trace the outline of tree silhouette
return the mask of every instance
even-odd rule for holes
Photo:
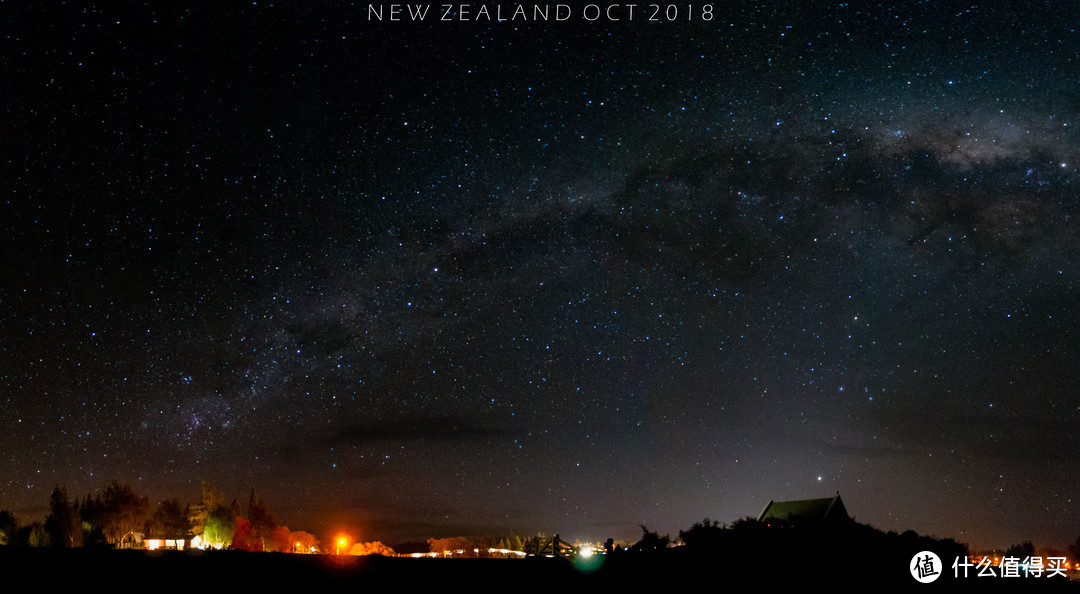
[[[272,537],[277,524],[268,508],[259,498],[254,488],[252,488],[249,498],[248,507],[248,512],[246,518],[250,523],[251,537],[260,541],[260,550],[266,549]]]
[[[1075,561],[1080,560],[1080,536],[1072,544],[1068,545],[1068,552],[1070,557]]]
[[[200,501],[194,505],[190,506],[188,517],[193,537],[203,535],[203,530],[210,513],[216,508],[224,504],[224,496],[222,492],[216,490],[210,483],[203,481],[201,488],[201,494]]]
[[[206,518],[203,531],[203,540],[211,546],[220,549],[230,546],[236,531],[236,515],[229,506],[219,505],[210,511]]]
[[[262,541],[254,535],[251,524],[247,519],[240,516],[236,516],[234,534],[229,548],[254,552],[258,552],[263,550]]]
[[[1010,557],[1015,557],[1021,560],[1035,556],[1035,547],[1031,541],[1023,541],[1025,542],[1011,545],[1006,551],[1005,556]]]
[[[711,521],[706,517],[702,522],[694,523],[687,531],[680,531],[679,536],[685,545],[690,549],[697,550],[718,548],[722,544],[726,531],[726,527],[721,525],[718,521]]]
[[[82,524],[77,505],[70,502],[65,488],[56,485],[50,496],[50,511],[45,522],[45,528],[49,532],[52,544],[57,547],[70,548],[82,546],[83,539]]]
[[[302,531],[290,532],[290,540],[291,546],[296,548],[293,552],[304,553],[311,553],[313,548],[317,550],[319,542],[312,534]]]
[[[105,491],[102,497],[102,528],[105,536],[109,543],[120,548],[124,547],[129,538],[133,538],[135,531],[141,529],[149,517],[150,508],[147,500],[138,496],[130,485],[113,482]]]
[[[636,552],[653,552],[666,549],[670,543],[670,538],[668,535],[660,536],[655,532],[649,531],[645,525],[640,525],[643,532],[641,540],[631,546],[631,551]]]
[[[154,512],[150,525],[150,533],[155,536],[171,538],[186,537],[190,534],[189,510],[182,507],[177,499],[171,498],[160,502]]]
[[[763,528],[762,523],[755,518],[750,516],[748,516],[732,522],[731,529],[737,531],[757,530]]]
[[[0,546],[7,546],[16,544],[17,535],[19,526],[16,517],[8,510],[2,510],[0,513]]]
[[[355,543],[350,549],[348,554],[361,556],[368,555],[394,556],[395,553],[393,549],[385,545],[380,541],[368,542]]]
[[[33,547],[49,547],[51,542],[49,534],[44,525],[39,521],[35,521],[31,525],[20,527],[18,534],[19,545]]]
[[[92,498],[88,493],[81,503],[79,510],[82,523],[83,541],[83,547],[107,547],[111,545],[106,538],[103,529],[104,508],[100,493]]]
[[[264,537],[264,550],[270,552],[289,552],[293,551],[295,544],[292,534],[286,526],[279,525],[274,528],[268,537]]]
[[[452,555],[457,551],[463,551],[464,554],[469,555],[474,547],[473,543],[469,540],[463,537],[452,537],[441,539],[432,538],[427,541],[431,552],[442,554],[443,556]]]

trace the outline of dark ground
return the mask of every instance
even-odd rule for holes
[[[165,552],[0,548],[0,563],[9,579],[29,571],[31,584],[36,583],[54,592],[59,587],[86,587],[101,583],[126,591],[228,591],[240,588],[246,591],[382,591],[412,591],[417,587],[462,590],[534,591],[538,589],[625,589],[631,591],[705,588],[716,591],[744,586],[792,587],[818,584],[828,587],[892,586],[925,590],[961,589],[975,591],[1002,589],[1076,590],[1075,584],[1063,580],[970,578],[961,582],[951,578],[951,568],[936,583],[924,585],[914,581],[907,572],[906,561],[864,550],[839,551],[828,546],[803,551],[803,556],[762,555],[751,545],[742,552],[695,554],[685,550],[669,550],[656,554],[626,554],[592,558],[588,563],[541,558],[519,560],[489,559],[425,559],[229,552]],[[876,564],[867,564],[869,558],[881,558]]]

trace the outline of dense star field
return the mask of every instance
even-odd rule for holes
[[[688,3],[677,21],[585,19],[577,7],[567,20],[439,21],[439,4],[422,23],[373,18],[367,4],[327,2],[105,5],[0,2],[0,103],[5,141],[0,173],[0,504],[27,522],[42,518],[55,484],[79,496],[118,480],[153,498],[196,500],[202,479],[241,499],[254,485],[282,523],[319,534],[346,527],[364,541],[541,531],[571,539],[637,538],[640,524],[671,534],[706,516],[727,522],[758,513],[769,500],[841,496],[855,519],[885,529],[911,529],[987,548],[1022,541],[1060,548],[1080,535],[1078,448],[1080,364],[1080,222],[1080,16],[1072,3]]]

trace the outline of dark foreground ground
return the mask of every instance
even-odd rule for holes
[[[817,555],[828,551],[807,550],[803,559],[763,561],[737,555],[704,555],[675,550],[636,555],[628,554],[573,561],[557,559],[425,559],[225,552],[165,552],[0,548],[0,566],[9,584],[20,583],[49,592],[72,586],[88,592],[103,584],[108,591],[145,592],[199,591],[412,592],[419,588],[458,591],[534,592],[541,589],[564,591],[618,588],[627,591],[720,591],[735,588],[765,586],[802,587],[818,585],[834,588],[864,587],[926,591],[960,590],[978,592],[1012,590],[1080,591],[1075,584],[1062,579],[1030,578],[985,578],[953,579],[951,568],[936,583],[920,584],[910,577],[906,561],[884,562],[874,567],[853,565],[850,560],[866,555]]]

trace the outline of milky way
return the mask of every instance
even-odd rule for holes
[[[983,547],[1026,541],[1061,547],[1080,531],[1073,464],[1080,357],[1077,340],[1078,42],[1069,9],[1036,2],[1018,13],[992,3],[955,9],[913,2],[890,6],[713,5],[716,19],[679,22],[378,22],[362,8],[316,2],[287,6],[259,3],[224,6],[2,8],[7,146],[0,297],[0,504],[29,521],[42,516],[54,484],[84,494],[117,479],[154,498],[195,499],[203,479],[238,497],[254,486],[288,526],[318,532],[344,526],[380,541],[540,530],[581,539],[635,538],[640,524],[673,533],[706,516],[728,522],[757,513],[767,501],[841,495],[856,519],[886,529],[911,529]]]

